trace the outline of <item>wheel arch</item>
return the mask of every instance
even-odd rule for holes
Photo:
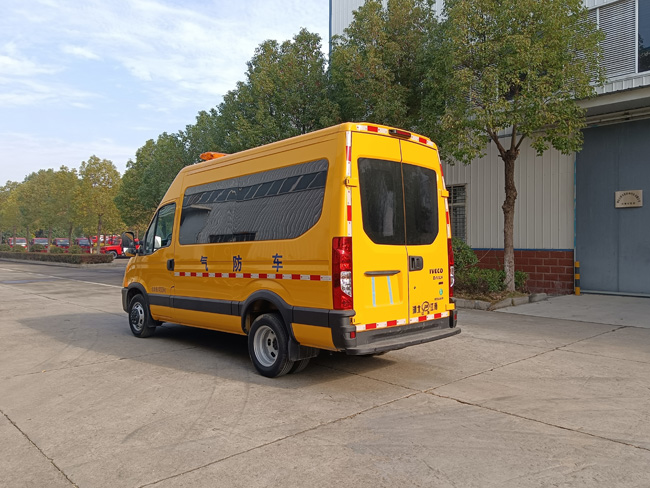
[[[293,315],[293,308],[288,304],[278,295],[268,290],[260,290],[249,296],[240,306],[239,314],[241,318],[241,324],[242,330],[247,336],[254,320],[259,316],[266,313],[277,313],[282,317],[285,328],[290,338],[295,340],[291,326]]]

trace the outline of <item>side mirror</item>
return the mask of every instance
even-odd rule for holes
[[[128,257],[134,257],[137,253],[135,242],[135,237],[133,232],[129,231],[125,232],[121,235],[123,251],[124,255]]]

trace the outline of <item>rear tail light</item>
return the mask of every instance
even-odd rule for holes
[[[337,310],[351,310],[353,307],[352,264],[352,237],[335,237],[332,241],[332,278],[333,308]]]
[[[449,274],[449,296],[452,297],[454,296],[453,289],[455,281],[454,268],[454,259],[452,243],[452,239],[448,239],[448,252]]]

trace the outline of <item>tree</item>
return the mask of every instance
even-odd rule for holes
[[[129,227],[139,229],[146,226],[172,181],[183,167],[197,162],[198,158],[187,150],[186,136],[182,133],[174,134],[162,133],[156,141],[150,139],[140,148],[136,152],[135,161],[129,160],[123,179],[123,183],[115,196],[115,202],[123,220]]]
[[[52,183],[51,203],[54,208],[54,225],[66,231],[69,241],[72,242],[72,234],[79,211],[75,204],[75,196],[78,192],[79,183],[80,184],[76,169],[69,169],[65,166],[61,166],[59,171],[55,172]]]
[[[517,195],[514,178],[516,162],[523,139],[530,139],[532,146],[540,155],[551,146],[565,154],[580,150],[582,143],[582,130],[585,126],[584,112],[575,101],[595,95],[594,85],[604,83],[604,73],[600,65],[599,42],[604,38],[588,17],[582,0],[447,0],[445,10],[446,19],[431,46],[433,64],[429,73],[426,105],[431,110],[444,108],[443,117],[429,116],[430,127],[447,159],[467,163],[484,154],[488,143],[494,143],[504,164],[505,178],[505,200],[502,207],[504,216],[504,263],[506,290],[514,291],[514,214]]]
[[[321,49],[320,37],[302,29],[294,38],[281,44],[272,40],[266,41],[257,48],[253,57],[248,63],[246,82],[239,82],[234,90],[227,93],[218,108],[218,117],[215,121],[219,139],[223,145],[217,149],[229,153],[235,152],[306,133],[329,126],[338,121],[337,106],[328,98],[328,83],[325,59]]]
[[[17,189],[21,183],[8,181],[3,187],[0,187],[0,230],[5,229],[10,232],[11,236],[15,239],[17,230],[22,224],[22,217],[19,210],[17,199]]]
[[[98,239],[97,243],[98,247],[100,243],[99,237],[104,227],[112,231],[119,230],[122,226],[114,200],[119,188],[121,180],[120,174],[110,160],[101,159],[93,155],[88,160],[82,162],[79,171],[81,179],[77,201],[84,219],[85,229],[90,230],[94,222],[96,226]]]
[[[423,84],[428,67],[426,45],[436,25],[436,20],[430,2],[422,0],[389,0],[384,8],[380,0],[369,0],[354,13],[354,19],[343,35],[334,39],[331,57],[332,98],[339,104],[343,119],[374,122],[414,130],[420,126]]]

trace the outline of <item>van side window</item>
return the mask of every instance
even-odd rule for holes
[[[180,245],[195,244],[290,239],[300,236],[316,224],[321,215],[329,162],[324,159],[219,181],[188,188],[184,196],[179,233]]]
[[[437,175],[433,169],[399,162],[364,158],[359,158],[358,164],[363,226],[368,237],[377,244],[394,245],[425,245],[433,243],[438,233]]]
[[[398,245],[404,245],[405,236],[404,225],[404,208],[401,169],[401,163],[392,161],[363,158],[359,158],[358,164],[363,226],[366,233],[375,244]]]
[[[173,222],[175,213],[175,202],[161,208],[152,221],[145,235],[144,244],[144,254],[150,254],[156,250],[170,245],[172,241]]]

